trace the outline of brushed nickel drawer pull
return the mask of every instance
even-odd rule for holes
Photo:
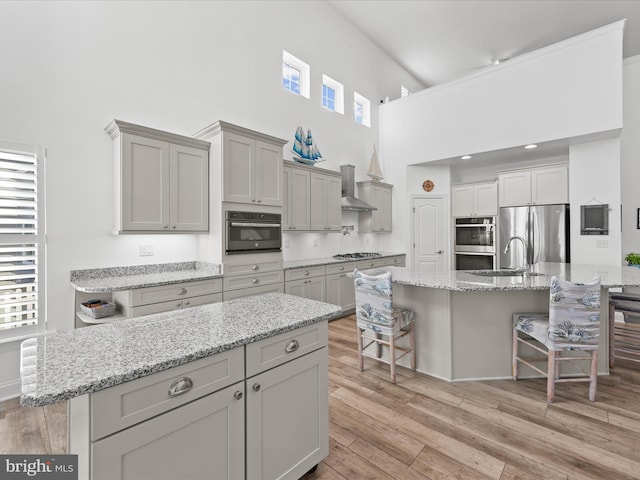
[[[254,278],[252,281],[253,284],[255,284],[259,283],[259,279],[258,278]]]
[[[258,383],[254,383],[252,387],[253,391],[257,392],[260,391],[261,387],[262,386]]]
[[[299,344],[297,340],[293,339],[295,340],[292,340],[286,345],[285,350],[286,353],[290,353],[294,352],[299,348]]]
[[[181,377],[173,382],[170,387],[168,393],[170,397],[174,397],[189,392],[193,387],[193,383],[191,379],[187,377]]]
[[[179,295],[183,295],[187,293],[187,289],[185,288],[180,288],[179,290],[178,288],[177,294]]]
[[[234,393],[234,397],[237,401],[238,400],[242,399],[243,396],[243,392],[239,390]]]
[[[254,265],[250,268],[255,271],[259,269],[259,265]]]

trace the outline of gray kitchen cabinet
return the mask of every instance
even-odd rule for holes
[[[227,300],[265,293],[284,293],[284,276],[281,260],[271,260],[252,263],[224,264],[225,272],[223,282],[223,300]]]
[[[282,148],[287,141],[222,121],[218,121],[196,133],[194,137],[211,141],[210,157],[215,174],[222,179],[222,188],[221,201],[257,205],[282,206],[283,182]]]
[[[209,186],[208,182],[209,156],[209,142],[199,140],[115,120],[105,128],[113,140],[115,203],[114,228],[117,233],[166,233],[205,232],[209,230]]]
[[[568,165],[554,165],[544,167],[499,173],[499,190],[500,206],[512,206],[535,205],[569,203],[568,180]]]
[[[311,185],[311,172],[307,169],[297,168],[293,166],[285,165],[283,169],[283,204],[282,227],[283,231],[306,231],[310,230],[310,225],[311,205],[310,207],[311,195],[310,191]],[[285,162],[288,164],[292,162]]]
[[[353,272],[356,267],[356,262],[343,262],[339,263],[326,265],[326,293],[325,302],[341,306],[342,310],[341,315],[349,313],[355,309],[355,291],[353,278],[346,274]]]
[[[359,270],[363,270],[382,267],[387,265],[387,257],[377,257],[373,258],[365,259],[357,261],[356,265]]]
[[[391,232],[392,226],[392,185],[372,180],[357,182],[358,188],[358,198],[376,207],[376,210],[365,212],[359,212],[359,232],[366,233],[386,233]]]
[[[406,255],[397,255],[389,257],[385,257],[386,261],[386,265],[391,266],[404,267],[406,262]]]
[[[247,345],[246,416],[246,478],[253,480],[298,479],[328,455],[328,366],[327,321],[272,338]]]
[[[498,192],[497,183],[496,181],[462,185],[451,186],[452,217],[459,217],[488,216],[493,216],[497,215],[498,203]]]
[[[317,266],[315,267],[307,267],[290,269],[285,271],[285,293],[315,300],[324,301],[326,295],[325,291],[326,287],[325,282],[325,266]]]
[[[341,173],[284,161],[284,196],[286,200],[283,209],[283,230],[290,231],[305,231],[340,232],[342,222],[341,191]]]

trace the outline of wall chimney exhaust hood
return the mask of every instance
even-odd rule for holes
[[[340,169],[342,176],[342,210],[361,212],[377,210],[377,208],[365,202],[360,200],[355,197],[355,180],[354,173],[355,167],[352,165],[341,165]]]

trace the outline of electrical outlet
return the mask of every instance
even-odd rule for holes
[[[153,256],[153,246],[150,244],[140,244],[139,247],[139,255],[142,256]]]
[[[607,248],[608,246],[608,241],[605,239],[599,239],[601,240],[596,240],[596,248]]]
[[[289,239],[285,239],[284,242],[284,248],[289,248],[290,246],[290,244]]]

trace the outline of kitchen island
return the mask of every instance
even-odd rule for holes
[[[554,275],[572,282],[586,282],[599,275],[602,283],[602,294],[600,314],[600,352],[598,366],[598,374],[608,374],[608,289],[616,287],[640,286],[640,269],[630,267],[550,263],[540,263],[532,267],[531,274],[508,276],[486,276],[464,271],[451,270],[440,273],[419,275],[408,268],[387,268],[392,272],[394,303],[415,309],[416,313],[416,329],[417,371],[450,381],[497,379],[511,378],[512,332],[512,314],[520,312],[548,312],[550,278]],[[521,377],[534,376],[535,372],[522,366]],[[406,366],[408,359],[402,359],[400,363]]]
[[[69,399],[69,453],[79,454],[79,479],[202,478],[214,471],[219,478],[298,478],[328,454],[328,384],[327,321],[341,310],[337,306],[283,294],[267,294],[46,335],[22,342],[22,405],[41,406]]]

